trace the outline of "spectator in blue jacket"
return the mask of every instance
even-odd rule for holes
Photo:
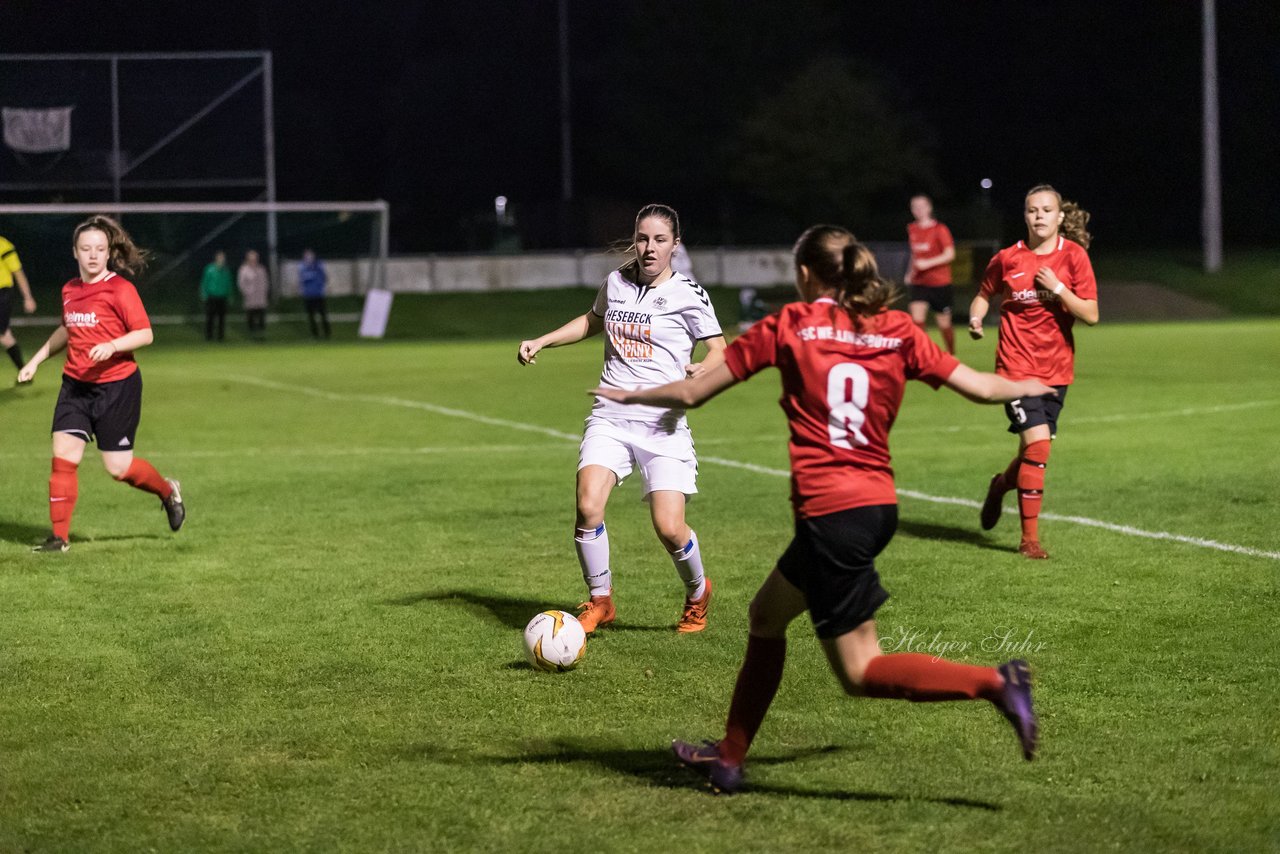
[[[329,339],[330,335],[330,326],[326,311],[325,292],[327,274],[323,265],[317,258],[313,250],[309,249],[304,250],[302,261],[299,267],[299,284],[313,337]]]

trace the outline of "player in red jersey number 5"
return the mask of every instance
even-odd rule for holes
[[[803,299],[758,323],[727,347],[725,363],[697,377],[647,390],[596,389],[594,393],[622,403],[694,407],[770,366],[781,370],[783,408],[789,422],[794,538],[750,604],[747,652],[733,693],[724,739],[698,746],[676,741],[672,748],[682,763],[705,776],[718,791],[731,792],[743,786],[743,761],[782,680],[787,626],[806,609],[837,678],[849,695],[910,700],[917,702],[984,699],[994,704],[1014,726],[1025,758],[1032,759],[1039,735],[1031,701],[1029,669],[1025,661],[1009,661],[997,668],[960,664],[922,653],[882,653],[873,616],[889,595],[882,587],[873,561],[894,535],[898,512],[887,438],[910,378],[937,388],[944,385],[974,402],[995,402],[1053,392],[1038,380],[1016,382],[972,370],[939,349],[905,312],[886,310],[897,294],[879,275],[875,259],[845,228],[815,225],[800,236],[794,251],[797,285]]]
[[[111,477],[159,497],[172,530],[178,531],[186,516],[178,482],[164,477],[149,463],[133,454],[141,407],[142,379],[132,352],[153,342],[150,322],[136,290],[120,273],[136,274],[145,262],[145,256],[119,224],[106,216],[95,216],[78,225],[73,234],[73,253],[79,267],[79,277],[67,282],[62,289],[63,322],[19,373],[19,382],[32,381],[41,363],[66,347],[67,356],[52,425],[52,471],[49,483],[51,534],[35,551],[60,552],[68,551],[70,523],[78,494],[77,469],[90,438],[96,439],[104,464]]]
[[[977,340],[983,336],[982,323],[993,300],[999,300],[1000,320],[995,373],[1014,380],[1035,379],[1054,387],[1056,394],[1046,397],[1029,396],[1012,401],[1005,406],[1010,432],[1019,435],[1019,449],[1005,471],[992,477],[980,515],[981,528],[991,530],[1001,518],[1003,495],[1016,487],[1022,528],[1019,552],[1028,559],[1046,559],[1049,555],[1040,544],[1038,526],[1051,440],[1055,437],[1067,390],[1074,380],[1074,341],[1072,329],[1076,318],[1092,326],[1099,321],[1096,279],[1086,250],[1092,240],[1086,226],[1090,215],[1047,185],[1037,185],[1026,194],[1024,214],[1028,237],[997,253],[986,269],[979,293],[970,305],[970,335]]]

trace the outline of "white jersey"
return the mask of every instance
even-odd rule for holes
[[[707,292],[689,277],[678,273],[656,287],[636,284],[614,270],[598,292],[592,311],[604,320],[605,354],[600,383],[601,387],[634,390],[654,387],[682,379],[697,342],[723,335]],[[591,414],[666,425],[671,428],[684,424],[684,410],[645,406],[628,406],[597,398]]]

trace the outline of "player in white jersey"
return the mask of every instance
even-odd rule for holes
[[[712,585],[704,572],[697,536],[685,521],[686,497],[696,493],[696,457],[684,410],[659,407],[626,407],[598,397],[587,420],[578,461],[575,545],[590,597],[581,606],[579,618],[588,633],[615,620],[608,537],[603,516],[611,490],[638,467],[656,534],[668,550],[687,591],[677,631],[694,633],[705,628]],[[672,272],[671,257],[680,240],[679,216],[670,206],[651,204],[637,213],[634,237],[635,258],[607,277],[591,310],[548,334],[521,342],[517,358],[522,365],[532,364],[541,348],[568,345],[606,331],[604,366],[600,382],[602,387],[632,390],[653,387],[705,372],[723,362],[726,343],[707,293],[689,277]],[[699,364],[691,360],[698,341],[704,342],[708,353]]]

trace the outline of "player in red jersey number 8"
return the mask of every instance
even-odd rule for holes
[[[795,248],[796,280],[803,302],[791,304],[751,328],[727,348],[725,363],[697,377],[641,391],[598,388],[593,393],[623,404],[695,407],[770,366],[781,370],[782,406],[789,422],[795,537],[750,604],[747,652],[733,694],[724,738],[701,745],[673,742],[679,761],[706,777],[717,791],[732,792],[743,786],[743,761],[781,682],[788,625],[806,609],[837,678],[849,695],[927,701],[984,699],[994,704],[1014,726],[1025,759],[1034,757],[1039,732],[1031,702],[1029,669],[1025,661],[1009,661],[997,668],[960,664],[922,653],[882,653],[873,615],[887,599],[873,560],[889,542],[897,525],[897,505],[887,440],[908,379],[918,379],[935,388],[945,386],[975,402],[991,403],[1053,392],[1035,379],[1017,382],[972,370],[939,349],[905,312],[888,310],[897,290],[880,278],[873,254],[842,227],[813,226],[800,237]]]

